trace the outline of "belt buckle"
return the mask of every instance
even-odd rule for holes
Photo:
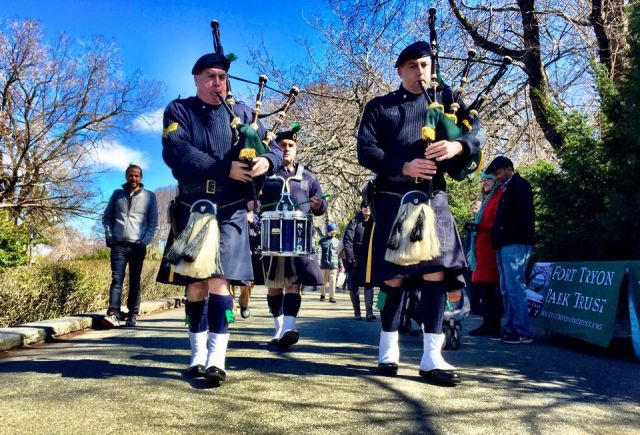
[[[211,194],[215,194],[216,192],[216,181],[214,180],[206,180],[205,189],[206,193]]]

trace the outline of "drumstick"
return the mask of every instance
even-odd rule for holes
[[[274,206],[280,203],[280,201],[270,203],[261,205],[261,208],[264,209],[269,207]],[[293,207],[297,207],[300,205],[306,204],[311,202],[310,200],[306,200],[301,202],[293,204]],[[326,193],[322,195],[318,198],[325,199],[329,198],[333,195],[330,193]]]

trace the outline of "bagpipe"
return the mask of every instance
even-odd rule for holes
[[[431,78],[428,89],[424,82],[419,82],[428,104],[421,135],[424,147],[418,150],[417,158],[434,142],[440,140],[455,141],[479,126],[479,111],[488,98],[489,93],[505,73],[512,59],[506,55],[495,75],[471,104],[467,106],[463,99],[471,65],[476,56],[476,51],[471,48],[468,52],[459,85],[452,89],[444,84],[440,75],[439,60],[439,46],[435,27],[436,9],[430,7],[428,23],[430,32],[431,52]],[[409,191],[401,199],[401,204],[386,245],[385,260],[395,264],[406,266],[430,260],[439,256],[441,247],[437,232],[437,219],[431,203],[433,197],[432,180],[429,178],[427,192],[420,190]],[[447,171],[452,178],[460,181],[479,169],[482,156],[481,149],[463,169]]]

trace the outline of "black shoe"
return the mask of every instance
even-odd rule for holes
[[[333,298],[329,298],[329,302],[332,303],[336,303],[336,300]]]
[[[247,307],[240,305],[240,313],[242,318],[249,318],[251,315],[251,310]]]
[[[505,333],[507,332],[500,330],[502,331],[500,331],[493,335],[489,336],[490,339],[496,341],[502,341],[503,339],[507,337],[508,333]]]
[[[191,377],[192,378],[203,377],[205,374],[205,368],[202,364],[201,366],[200,364],[189,367],[185,372],[185,376]]]
[[[356,315],[358,316],[354,316],[354,319],[358,321],[361,321],[363,319],[361,315]]]
[[[325,300],[325,296],[322,295],[321,294],[320,299],[321,302]]]
[[[367,321],[371,321],[376,320],[376,316],[372,314],[371,315],[367,315],[366,319]]]
[[[222,382],[226,381],[226,373],[225,371],[214,366],[212,366],[204,370],[204,378],[211,383],[215,385],[219,385],[221,381]]]
[[[471,336],[487,336],[492,337],[498,334],[500,334],[500,329],[498,329],[492,328],[484,324],[481,325],[481,326],[473,330],[469,331],[468,335]]]
[[[126,321],[126,326],[129,327],[136,327],[137,323],[137,315],[132,313],[131,315],[130,313]]]
[[[398,364],[394,363],[378,363],[377,369],[377,373],[382,376],[396,376],[398,371]]]
[[[285,332],[281,338],[277,342],[278,347],[282,350],[286,350],[292,345],[297,343],[299,339],[299,334],[297,330],[293,329]]]
[[[454,386],[460,383],[460,379],[454,370],[448,370],[435,369],[427,371],[420,370],[418,374],[428,382],[435,385],[446,386]]]

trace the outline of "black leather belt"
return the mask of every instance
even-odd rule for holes
[[[223,186],[218,183],[214,180],[208,180],[198,183],[183,183],[178,186],[179,191],[179,195],[186,195],[200,193],[213,194],[220,193],[224,191]]]

